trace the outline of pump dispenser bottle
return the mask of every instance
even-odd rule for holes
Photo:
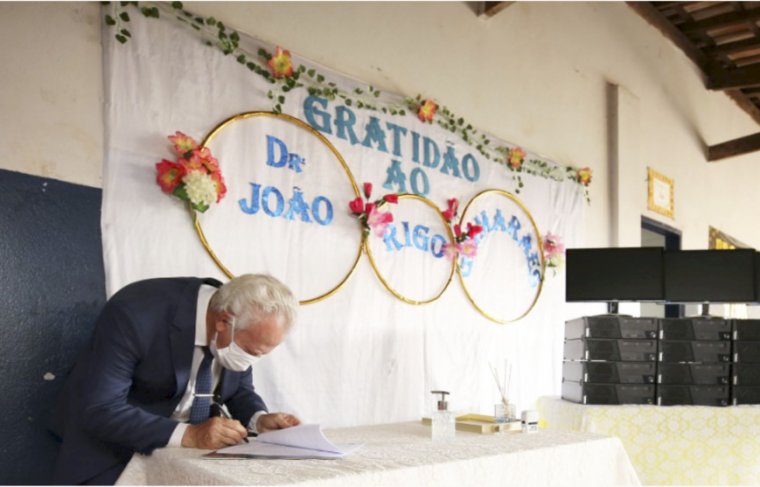
[[[432,412],[431,417],[431,429],[433,441],[446,441],[455,439],[455,416],[447,407],[446,396],[450,392],[436,390],[431,392],[434,394],[440,394],[440,398],[437,402],[437,409]]]

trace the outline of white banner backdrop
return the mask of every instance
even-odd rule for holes
[[[333,145],[358,185],[373,182],[373,199],[387,193],[420,193],[443,210],[449,197],[460,198],[460,215],[466,203],[483,190],[501,189],[479,197],[466,212],[467,221],[483,225],[478,256],[462,265],[468,296],[484,311],[499,318],[517,318],[528,309],[539,288],[538,241],[526,208],[540,233],[558,233],[570,247],[577,240],[584,203],[583,188],[575,182],[522,174],[523,187],[518,202],[502,193],[513,192],[515,181],[505,166],[489,160],[455,134],[435,124],[423,123],[412,113],[394,115],[349,106],[339,98],[331,100],[298,87],[279,100],[282,112],[311,124],[313,132],[289,120],[261,114],[233,122],[213,135],[207,146],[218,159],[228,187],[226,197],[199,216],[199,223],[215,255],[234,274],[263,271],[282,279],[303,301],[329,292],[357,265],[343,287],[322,301],[301,306],[298,321],[287,340],[254,369],[254,383],[272,410],[289,410],[308,422],[339,426],[418,419],[435,405],[430,389],[451,390],[450,407],[456,411],[491,413],[499,395],[489,366],[505,371],[505,360],[512,366],[508,395],[522,409],[531,407],[538,396],[560,392],[565,279],[547,277],[536,305],[524,318],[504,326],[488,320],[473,306],[455,274],[440,299],[425,305],[408,304],[389,292],[375,274],[366,254],[359,255],[362,229],[347,204],[360,193],[329,144]],[[129,26],[131,37],[125,45],[114,40],[112,30],[105,30],[106,146],[102,224],[108,295],[133,281],[158,276],[208,276],[227,280],[197,236],[186,204],[159,191],[154,163],[173,156],[166,136],[179,130],[201,141],[222,121],[240,113],[272,110],[271,83],[236,60],[205,44],[198,34],[172,19],[144,19],[136,11]],[[367,243],[379,273],[391,288],[410,301],[424,301],[442,291],[453,265],[441,252],[449,230],[437,210],[413,197],[403,197],[397,205],[385,205],[395,216],[384,239],[371,234]],[[318,71],[348,93],[367,86],[294,55],[293,64]],[[273,52],[275,47],[242,35],[238,43],[250,53]],[[381,94],[378,103],[402,103],[400,95]]]

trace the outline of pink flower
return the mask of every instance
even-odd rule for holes
[[[364,202],[360,196],[349,202],[349,207],[350,209],[353,214],[358,215],[364,212]]]
[[[174,136],[167,136],[170,141],[174,145],[175,151],[178,155],[183,155],[187,152],[191,151],[197,148],[198,146],[197,142],[191,137],[179,131],[176,131]]]
[[[385,234],[388,224],[393,221],[393,215],[389,212],[383,212],[378,210],[373,206],[371,210],[368,213],[367,224],[374,232],[376,236],[382,238]]]
[[[477,245],[474,240],[470,239],[466,239],[460,244],[459,248],[461,255],[465,257],[472,258],[476,256],[477,250]]]
[[[443,247],[443,252],[447,259],[452,260],[456,259],[459,253],[458,244],[450,243],[446,243]]]
[[[544,257],[547,267],[555,269],[555,271],[562,266],[564,260],[565,250],[565,246],[561,241],[560,236],[548,232],[544,237]]]
[[[545,235],[544,242],[544,248],[547,259],[555,255],[560,254],[560,255],[565,253],[565,246],[561,241],[559,236],[549,232]]]
[[[553,268],[559,268],[562,264],[565,253],[565,247],[558,235],[547,232],[544,238],[544,256],[547,266]]]

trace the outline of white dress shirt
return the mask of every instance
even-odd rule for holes
[[[182,438],[189,424],[187,422],[190,415],[198,369],[203,357],[202,347],[208,346],[206,317],[209,301],[218,288],[203,283],[199,289],[197,304],[195,331],[195,344],[191,366],[191,374],[184,394],[170,418],[180,422],[175,429],[167,445],[171,447],[181,447]],[[222,366],[214,359],[212,363],[212,391],[216,386],[220,379]],[[252,417],[247,428],[256,433],[256,422],[259,416],[267,412],[262,410],[255,413]]]

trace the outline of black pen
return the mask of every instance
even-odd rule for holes
[[[232,419],[230,415],[225,410],[222,405],[215,401],[214,404],[216,405],[218,410],[221,415],[228,419]],[[249,443],[247,436],[243,437],[243,442]]]

